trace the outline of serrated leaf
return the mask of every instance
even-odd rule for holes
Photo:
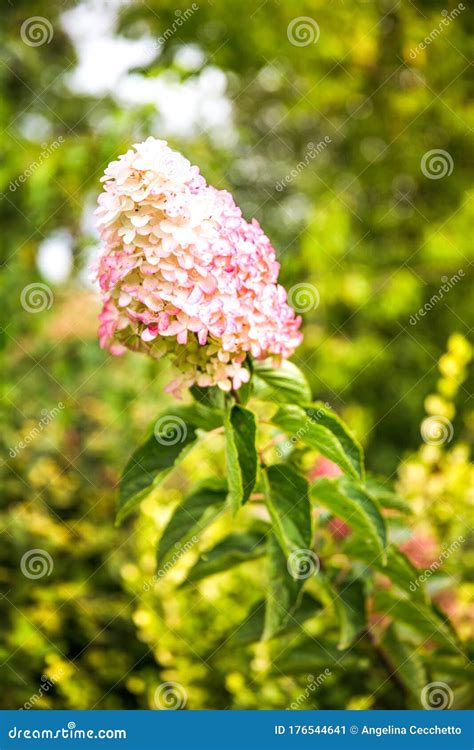
[[[350,650],[347,654],[338,650],[335,642],[329,642],[325,638],[323,646],[314,638],[301,640],[293,649],[286,649],[277,656],[274,662],[275,670],[272,674],[304,674],[313,673],[317,675],[323,673],[326,668],[330,673],[341,670],[349,670],[353,677],[361,672],[366,671],[369,665],[368,660],[363,658],[354,651]]]
[[[265,600],[262,599],[254,605],[245,619],[229,639],[230,643],[240,646],[261,640],[263,636],[265,617]],[[300,603],[287,625],[278,632],[278,637],[298,629],[309,619],[322,610],[322,604],[308,593],[304,593]]]
[[[431,606],[435,614],[444,624],[448,631],[451,635],[452,641],[455,642],[458,640],[458,635],[453,623],[448,615],[439,605],[437,601],[431,599]]]
[[[203,404],[191,403],[191,404],[179,407],[174,407],[172,413],[183,417],[184,420],[194,425],[198,428],[206,432],[223,426],[223,414],[214,408],[210,408]]]
[[[227,471],[229,486],[229,497],[234,513],[247,501],[254,488],[256,480],[258,459],[255,445],[256,429],[255,417],[252,412],[238,405],[227,408],[224,421],[226,442]]]
[[[337,414],[321,402],[317,402],[306,408],[306,414],[319,424],[328,429],[336,436],[358,477],[364,479],[364,457],[362,447]]]
[[[175,556],[179,556],[189,549],[190,542],[194,543],[205,528],[211,524],[224,510],[227,494],[227,485],[219,480],[208,480],[197,487],[195,491],[186,497],[181,504],[177,506],[160,539],[157,555],[157,562],[158,568],[162,568]]]
[[[339,622],[340,630],[338,649],[342,650],[347,649],[367,626],[366,601],[366,594],[363,580],[354,578],[344,580],[338,586],[333,582],[326,581],[327,588],[332,598]]]
[[[281,406],[272,419],[273,423],[288,434],[295,443],[300,442],[328,458],[339,466],[347,474],[359,479],[363,471],[361,461],[355,457],[359,450],[356,443],[343,426],[336,416],[329,418],[326,410],[309,408],[309,413],[302,407],[293,405]]]
[[[242,533],[231,533],[212,548],[202,553],[201,557],[188,574],[186,579],[182,585],[201,580],[206,577],[229,569],[244,562],[254,560],[262,556],[265,552],[265,532],[250,531]]]
[[[298,550],[307,551],[311,545],[312,535],[311,508],[308,495],[308,482],[290,466],[282,464],[276,464],[265,470],[264,475],[266,501],[272,521],[274,533],[278,539],[281,547],[287,557],[293,552]]]
[[[388,662],[388,669],[392,668],[390,674],[395,674],[413,700],[417,708],[420,704],[420,699],[422,691],[428,681],[422,660],[413,647],[408,645],[402,641],[398,634],[397,627],[393,624],[386,629],[380,642],[380,647]]]
[[[241,646],[261,640],[263,636],[265,617],[266,600],[261,598],[251,609],[243,621],[233,631],[228,642],[237,646]]]
[[[225,397],[224,393],[218,386],[206,387],[200,387],[195,384],[190,387],[190,392],[197,404],[202,405],[208,408],[219,410],[223,410]]]
[[[249,372],[249,379],[247,382],[243,382],[238,390],[239,405],[245,406],[253,394],[254,388],[253,380],[252,376],[253,372],[253,364],[251,358],[247,357],[242,366]]]
[[[127,463],[120,481],[116,523],[120,524],[149,493],[156,486],[162,481],[179,460],[181,460],[197,438],[197,429],[208,431],[222,425],[222,416],[217,412],[198,404],[179,407],[163,412],[152,425],[151,433],[146,442],[135,451]]]
[[[379,555],[374,553],[366,544],[362,538],[350,537],[344,544],[344,552],[352,559],[357,558],[389,578],[402,592],[408,593],[414,598],[425,600],[424,589],[422,585],[418,585],[419,577],[419,573],[412,565],[406,556],[393,545],[389,544],[386,549],[387,561],[385,566]]]
[[[304,375],[294,363],[285,360],[279,368],[272,367],[270,360],[266,360],[262,362],[255,361],[253,365],[254,375],[253,374],[254,393],[255,397],[265,401],[271,401],[275,403],[306,404],[311,402],[311,389]]]
[[[267,560],[268,578],[263,639],[268,640],[274,637],[292,622],[294,613],[298,606],[302,587],[304,579],[294,580],[289,572],[287,558],[283,552],[276,536],[272,532],[268,539],[268,549]]]
[[[398,597],[389,591],[381,591],[376,594],[375,605],[376,611],[390,616],[396,622],[404,625],[410,630],[421,636],[424,642],[434,641],[451,651],[460,649],[450,629],[430,606],[418,601]]]
[[[378,506],[364,490],[362,486],[346,477],[342,476],[336,479],[320,478],[313,483],[310,492],[314,499],[328,508],[337,516],[350,525],[354,533],[364,539],[367,545],[371,545],[374,552],[380,554],[382,561],[386,561],[386,532],[385,523]]]
[[[474,687],[474,663],[468,659],[460,658],[459,654],[442,654],[435,651],[426,654],[424,657],[430,674],[436,674],[437,678],[450,682],[453,679],[460,682],[467,681]]]
[[[371,477],[366,479],[364,485],[367,491],[373,499],[377,501],[381,507],[388,509],[397,511],[406,514],[412,514],[412,509],[408,503],[396,493],[387,487],[381,482]]]

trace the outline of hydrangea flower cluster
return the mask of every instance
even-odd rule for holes
[[[181,375],[166,388],[179,397],[183,389],[192,385],[207,386],[217,385],[224,391],[236,390],[250,378],[244,363],[248,354],[258,360],[271,357],[275,366],[291,355],[301,340],[300,319],[286,302],[286,290],[277,283],[279,268],[274,249],[255,219],[248,223],[228,192],[207,185],[198,168],[162,141],[150,137],[108,165],[103,178],[104,190],[99,197],[96,213],[103,249],[95,270],[104,298],[99,334],[101,346],[118,355],[129,349],[145,352],[156,358],[171,354]]]

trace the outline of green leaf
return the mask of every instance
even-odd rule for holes
[[[451,630],[430,606],[418,601],[402,598],[398,598],[395,594],[388,591],[379,591],[374,602],[376,611],[388,615],[399,624],[403,623],[408,629],[421,636],[424,642],[436,642],[449,650],[459,650],[459,646],[456,642]]]
[[[273,417],[272,422],[289,435],[293,443],[300,442],[317,451],[335,463],[346,473],[356,478],[362,476],[363,471],[361,454],[357,444],[337,417],[323,407],[314,408],[310,406],[306,409],[295,405],[282,406]]]
[[[335,609],[338,617],[340,628],[340,633],[338,649],[342,650],[346,649],[355,641],[357,637],[367,626],[366,601],[366,595],[365,586],[363,580],[359,578],[345,579],[338,587],[333,583],[327,582],[328,590],[332,597]]]
[[[357,558],[389,578],[401,591],[408,594],[412,597],[424,601],[425,597],[424,588],[419,582],[419,571],[417,571],[403,553],[391,544],[387,546],[386,550],[387,560],[385,566],[378,554],[374,554],[373,550],[369,548],[363,538],[350,537],[344,544],[344,552],[352,559]]]
[[[284,649],[276,658],[274,662],[275,669],[274,674],[284,675],[313,673],[317,675],[327,669],[331,672],[350,670],[351,677],[357,679],[358,674],[366,672],[370,665],[368,660],[351,650],[345,654],[338,650],[334,642],[330,642],[326,639],[323,646],[314,638],[305,638],[292,649]]]
[[[429,673],[434,674],[439,678],[449,683],[452,680],[459,682],[468,681],[470,685],[474,685],[474,664],[468,659],[459,658],[459,654],[441,654],[438,650],[425,654],[424,657]],[[458,701],[458,694],[456,694],[456,704]]]
[[[327,428],[337,438],[353,468],[359,478],[364,479],[364,458],[363,451],[361,446],[338,415],[329,408],[322,402],[315,402],[310,406],[306,408],[306,414],[320,425]]]
[[[265,611],[266,599],[260,599],[249,611],[242,623],[233,630],[228,641],[236,646],[241,646],[261,640],[263,636],[265,617]]]
[[[271,401],[277,403],[289,403],[297,404],[302,403],[306,404],[311,402],[311,389],[305,377],[298,367],[291,362],[285,360],[279,368],[273,368],[269,359],[262,362],[254,361],[253,366],[254,374],[252,379],[254,387],[254,393],[255,397],[265,401]]]
[[[326,478],[321,478],[315,481],[310,490],[313,498],[328,508],[337,516],[350,525],[354,533],[360,536],[367,545],[371,545],[373,552],[380,554],[384,563],[386,559],[386,533],[385,522],[376,503],[364,490],[362,486],[346,477],[342,476],[334,480]]]
[[[289,572],[287,559],[281,548],[275,535],[270,533],[268,541],[268,553],[267,557],[268,579],[263,639],[268,640],[276,636],[293,621],[293,615],[298,606],[304,579],[294,580]]]
[[[265,621],[265,600],[263,599],[256,603],[242,623],[229,639],[231,643],[239,646],[262,640]],[[288,621],[287,625],[279,630],[277,635],[280,636],[298,629],[309,619],[322,611],[322,604],[308,593],[304,593],[300,603],[294,613],[292,618]]]
[[[266,469],[264,477],[266,501],[273,524],[273,530],[280,543],[282,549],[288,558],[295,551],[309,552],[312,538],[311,508],[308,495],[308,482],[290,466],[282,464],[276,464]]]
[[[120,482],[116,521],[119,525],[149,493],[156,486],[163,480],[179,459],[183,457],[196,440],[198,428],[207,431],[222,425],[222,418],[217,412],[197,404],[188,406],[176,407],[161,414],[152,426],[151,434],[143,445],[136,450],[127,463]]]
[[[380,481],[379,481],[371,477],[366,479],[365,484],[365,488],[372,498],[378,502],[381,507],[398,511],[405,514],[412,514],[412,508],[406,501]]]
[[[242,533],[234,533],[230,534],[212,548],[202,553],[201,557],[190,571],[183,585],[201,580],[206,577],[229,569],[244,562],[260,558],[265,552],[265,531],[249,531]]]
[[[166,527],[160,540],[157,555],[157,562],[158,568],[162,568],[174,558],[186,552],[205,528],[211,524],[224,510],[227,493],[227,485],[219,480],[208,480],[197,487],[195,491],[184,499],[182,503],[178,505]]]
[[[224,410],[225,394],[218,386],[206,387],[201,387],[193,384],[190,389],[190,393],[197,403],[197,404],[205,406],[212,409],[220,410]]]
[[[229,497],[234,513],[247,501],[254,488],[257,475],[257,454],[255,445],[256,429],[255,417],[252,412],[238,405],[227,408],[224,420],[226,441],[227,470],[229,486]]]
[[[409,646],[401,640],[396,625],[392,624],[384,633],[380,643],[380,647],[388,662],[387,668],[390,669],[390,674],[395,674],[404,687],[406,691],[414,700],[417,708],[420,704],[420,697],[423,689],[428,682],[427,675],[420,657],[410,644]]]
[[[248,356],[242,366],[248,371],[250,376],[248,382],[243,382],[238,390],[238,400],[239,404],[245,406],[253,394],[254,388],[253,380],[252,376],[253,372],[253,365],[251,357]]]
[[[210,408],[203,404],[193,403],[188,405],[180,407],[174,407],[171,413],[174,415],[180,416],[186,421],[198,428],[204,431],[209,431],[223,426],[223,414],[214,408]]]

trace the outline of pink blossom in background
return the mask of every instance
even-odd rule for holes
[[[248,224],[228,192],[208,186],[196,167],[178,153],[171,150],[164,141],[148,138],[111,163],[102,179],[104,186],[96,213],[103,249],[95,270],[104,299],[99,334],[101,346],[118,355],[128,349],[144,352],[156,358],[171,354],[180,375],[167,389],[179,396],[183,389],[195,383],[201,386],[217,385],[224,391],[238,388],[250,378],[243,364],[248,354],[259,360],[270,357],[275,367],[291,355],[303,338],[299,330],[301,320],[287,303],[285,290],[278,282],[279,266],[272,246],[255,219]]]
[[[438,557],[439,553],[439,546],[434,537],[426,533],[415,531],[407,542],[400,545],[400,549],[407,557],[413,565],[418,568],[429,568],[435,561]]]
[[[334,540],[339,541],[345,539],[352,532],[351,528],[348,524],[338,517],[335,517],[329,520],[328,527],[330,532]]]
[[[308,473],[309,480],[313,481],[320,477],[324,477],[335,478],[342,475],[342,471],[335,463],[320,455],[316,460],[314,464]],[[330,518],[328,528],[331,534],[336,541],[342,540],[348,536],[351,532],[351,527],[338,517]]]
[[[313,481],[318,478],[323,476],[331,478],[334,478],[342,475],[342,470],[332,461],[320,455],[316,460],[308,474],[310,481]]]

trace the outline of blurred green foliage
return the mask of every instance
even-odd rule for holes
[[[415,513],[409,523],[393,523],[393,540],[439,554],[441,547],[464,535],[463,549],[449,558],[433,585],[464,643],[472,634],[471,584],[472,540],[468,532],[473,480],[468,450],[474,429],[470,356],[466,339],[472,329],[472,193],[468,164],[473,85],[466,76],[473,38],[470,15],[463,11],[416,57],[409,54],[440,22],[445,4],[430,2],[291,3],[214,0],[200,4],[140,73],[148,79],[166,75],[182,85],[212,65],[225,71],[235,135],[218,137],[207,128],[169,141],[199,166],[210,183],[232,190],[248,219],[255,214],[278,250],[286,287],[303,281],[318,288],[320,305],[304,315],[305,342],[294,358],[311,382],[315,395],[341,413],[365,445],[369,469],[396,478]],[[159,133],[154,105],[122,106],[113,95],[74,94],[67,79],[78,61],[60,15],[75,4],[24,0],[5,10],[1,31],[2,209],[2,441],[6,459],[2,469],[0,577],[0,671],[2,708],[19,708],[40,690],[42,676],[59,675],[37,708],[153,708],[155,687],[167,680],[178,680],[188,691],[190,708],[284,708],[299,697],[307,684],[307,670],[317,675],[327,663],[313,648],[313,666],[290,664],[289,649],[302,635],[293,634],[280,644],[281,660],[274,667],[264,646],[237,645],[226,640],[261,594],[258,561],[175,594],[167,580],[151,587],[156,541],[173,505],[211,462],[217,471],[219,454],[211,447],[193,453],[154,499],[145,503],[137,527],[113,528],[115,494],[120,468],[150,422],[167,401],[162,388],[170,378],[166,363],[157,366],[131,354],[116,360],[99,350],[95,337],[96,298],[77,278],[95,241],[84,221],[85,206],[93,205],[104,166],[133,142]],[[300,707],[397,707],[410,705],[364,642]],[[24,285],[42,280],[35,263],[39,244],[56,230],[68,229],[74,244],[74,270],[68,283],[55,287],[52,308],[34,315],[21,308]],[[115,32],[131,39],[160,37],[176,20],[177,3],[160,0],[124,3]],[[420,645],[429,675],[452,684],[459,708],[468,701],[468,677],[462,660],[449,655],[431,664],[430,649]],[[455,434],[447,447],[422,446],[419,427],[426,414],[446,416]],[[19,569],[25,550],[47,549],[55,563],[50,575],[32,583]],[[49,19],[55,34],[48,44],[30,46],[21,39],[21,24],[34,15]],[[296,14],[317,20],[320,39],[302,47],[290,43],[286,29]],[[452,173],[440,179],[427,179],[420,164],[430,149],[446,150],[454,164]],[[413,325],[410,320],[460,268],[464,275]],[[191,43],[203,51],[200,68],[190,71],[180,62],[179,51]],[[328,529],[322,529],[321,549],[344,560],[344,552]],[[331,614],[307,626],[313,637],[333,635]],[[59,406],[59,414],[37,434],[42,412]],[[307,160],[308,146],[327,139],[330,143]],[[44,159],[39,155],[58,138],[64,141]],[[91,27],[101,2],[89,2]],[[29,170],[16,189],[10,186]]]

